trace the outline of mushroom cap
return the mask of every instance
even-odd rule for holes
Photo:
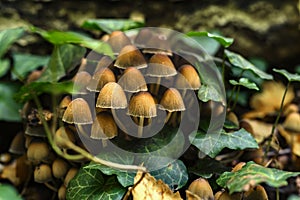
[[[49,165],[45,164],[42,164],[38,166],[37,165],[34,171],[34,178],[35,182],[40,183],[45,183],[51,180],[52,180],[52,178],[51,167]]]
[[[199,89],[201,85],[200,78],[197,72],[193,66],[191,65],[185,64],[187,65],[182,65],[178,70],[181,76],[178,76],[176,79],[176,88],[181,89],[188,89],[197,90]]]
[[[9,152],[15,154],[24,154],[25,152],[25,140],[24,133],[22,132],[18,132],[14,137],[11,143],[9,148]]]
[[[207,180],[202,178],[198,178],[191,183],[188,188],[188,191],[196,195],[202,199],[207,199],[205,200],[214,199],[214,197],[212,189],[210,185]]]
[[[68,95],[66,96],[61,100],[59,104],[59,108],[60,108],[64,109],[68,107],[68,106],[71,102],[72,101],[70,96]]]
[[[111,139],[118,135],[118,129],[116,124],[111,114],[107,112],[100,112],[102,113],[98,113],[91,128],[91,136],[89,136],[93,139]]]
[[[121,109],[126,108],[127,106],[127,101],[125,93],[121,86],[117,83],[113,82],[109,82],[102,88],[97,98],[96,107],[102,108]]]
[[[73,78],[72,80],[74,83],[75,91],[73,91],[77,94],[85,94],[87,93],[86,88],[86,87],[89,83],[91,79],[91,75],[87,72],[85,71],[81,71],[77,73],[76,74]]]
[[[52,166],[52,172],[54,177],[60,179],[58,178],[63,178],[66,174],[67,173],[69,168],[69,164],[64,160],[60,158],[57,158],[53,161]]]
[[[145,68],[147,67],[147,64],[142,54],[139,49],[132,45],[128,45],[124,47],[123,47],[120,53],[116,59],[114,66],[115,66],[118,68],[125,69],[128,67],[134,67],[138,69]]]
[[[64,181],[64,185],[67,187],[71,179],[75,177],[75,176],[79,170],[77,168],[73,167],[69,169],[65,177]]]
[[[129,45],[131,45],[131,41],[130,40],[124,32],[120,31],[113,31],[110,35],[110,36],[107,42],[109,43],[114,53],[116,54],[120,53],[120,52],[124,46]]]
[[[148,65],[149,65],[146,72],[146,75],[152,77],[165,77],[174,76],[178,73],[177,72],[174,65],[171,60],[167,55],[159,54],[154,54],[150,59]]]
[[[28,124],[27,123],[25,131],[25,135],[37,137],[46,137],[46,133],[44,127],[42,125],[32,126]]]
[[[140,92],[133,96],[132,97],[129,103],[128,114],[129,115],[136,117],[152,118],[153,117],[157,116],[156,104],[152,96],[149,92]]]
[[[89,91],[93,91],[98,92],[103,88],[106,83],[112,82],[116,82],[116,79],[114,73],[108,68],[100,68],[99,70],[95,72],[92,78],[87,86],[87,88]]]
[[[77,98],[73,100],[70,103],[64,113],[62,120],[67,123],[72,124],[90,124],[93,122],[92,117],[92,116],[88,103],[82,98]]]
[[[69,141],[73,143],[76,141],[74,140],[76,140],[74,135],[70,129],[63,126],[58,129],[57,130],[55,133],[55,141],[57,145],[59,148],[63,148],[67,149],[69,147],[67,146],[66,146],[64,141]],[[58,136],[61,139],[59,140],[58,141]]]
[[[27,154],[28,160],[35,162],[39,162],[43,160],[47,159],[50,154],[50,148],[46,142],[40,141],[35,141],[30,144],[27,150]]]
[[[166,110],[170,112],[180,111],[184,111],[185,110],[185,106],[182,98],[178,90],[174,88],[168,88],[164,93],[160,101],[159,109],[164,110]]]
[[[113,61],[111,57],[105,55],[105,56],[102,57],[99,61],[94,71],[95,72],[96,72],[100,69],[103,68],[107,68],[112,66]]]
[[[151,30],[146,28],[142,28],[144,29],[141,29],[135,38],[134,43],[139,47],[145,47],[147,42],[145,42],[149,40],[149,37],[150,39],[153,35],[153,34]]]
[[[122,87],[124,91],[131,92],[147,91],[148,90],[146,82],[143,75],[142,74],[139,70],[133,67],[128,67],[124,72],[118,82],[121,87]]]
[[[287,130],[289,131],[296,132],[300,133],[300,114],[296,112],[293,112],[288,115],[283,123],[283,127]]]
[[[168,36],[161,33],[159,34],[152,34],[152,36],[147,39],[146,46],[143,50],[142,52],[144,53],[155,54],[167,55],[172,56],[173,54],[171,50],[170,49],[170,44],[169,46],[170,41],[168,40]]]

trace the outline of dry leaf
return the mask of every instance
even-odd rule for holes
[[[132,191],[133,199],[136,200],[182,200],[181,196],[180,196],[179,192],[173,193],[169,187],[162,181],[161,180],[157,180],[152,176],[148,173],[147,173],[143,175],[143,172],[138,171],[137,174],[134,179],[134,183],[137,184]]]
[[[261,112],[270,113],[276,111],[274,110],[279,110],[281,103],[282,98],[285,90],[285,86],[282,83],[273,81],[268,81],[270,82],[266,82],[263,84],[262,93],[258,93],[253,96],[250,101],[250,105],[254,110],[258,110]],[[294,99],[295,95],[293,90],[290,86],[286,95],[284,103],[284,106],[288,104]]]
[[[280,126],[279,124],[278,129],[280,133],[285,139],[287,143],[288,143],[291,148],[293,153],[298,156],[300,156],[300,134],[295,132],[293,132],[286,130],[281,124]]]
[[[245,129],[252,134],[256,141],[259,143],[263,142],[264,140],[265,139],[271,135],[272,128],[272,124],[269,124],[261,121],[249,119],[244,119],[240,122],[240,126]]]

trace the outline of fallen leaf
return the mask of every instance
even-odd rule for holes
[[[298,133],[293,132],[285,129],[282,125],[279,125],[278,128],[279,132],[285,139],[288,144],[291,148],[294,155],[300,156],[300,134]]]
[[[240,121],[240,126],[250,132],[255,139],[257,143],[261,143],[262,142],[271,135],[272,129],[272,124],[269,124],[258,120],[248,119],[244,119]]]
[[[285,86],[282,83],[273,81],[268,81],[263,84],[262,89],[262,93],[258,93],[253,96],[250,101],[250,106],[255,110],[262,111],[260,112],[270,113],[280,109],[281,101],[285,90]],[[295,95],[293,90],[291,86],[287,92],[284,103],[284,106],[288,104],[294,99]]]
[[[181,196],[180,196],[179,192],[173,193],[169,187],[162,181],[161,180],[157,180],[152,176],[148,173],[143,174],[143,172],[138,171],[134,179],[134,183],[136,184],[132,191],[133,199],[136,200],[182,200]]]

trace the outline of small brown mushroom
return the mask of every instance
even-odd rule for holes
[[[147,67],[147,64],[142,54],[139,49],[132,45],[128,45],[123,48],[122,49],[115,62],[115,66],[118,68],[122,69],[126,69],[128,67],[134,67],[138,69],[145,68]]]
[[[48,144],[46,142],[42,141],[33,141],[29,146],[27,150],[27,156],[28,160],[33,162],[35,164],[40,163],[40,162],[48,160],[50,157],[50,148]]]
[[[114,73],[108,68],[100,68],[99,70],[95,72],[92,78],[87,86],[87,89],[90,91],[96,92],[100,92],[100,91],[104,86],[106,84],[110,82],[116,82],[116,79]]]
[[[140,92],[132,96],[132,97],[129,103],[128,113],[129,115],[134,117],[138,117],[139,119],[138,137],[142,137],[144,122],[144,118],[152,118],[156,116],[157,116],[156,104],[152,96],[149,92]]]
[[[54,177],[59,179],[64,178],[67,173],[69,168],[69,164],[67,162],[60,158],[58,158],[54,160],[52,164],[52,172]]]
[[[162,77],[169,77],[174,76],[178,73],[177,72],[174,65],[168,56],[160,54],[154,54],[150,59],[148,64],[149,66],[146,71],[146,76],[153,77],[157,78],[156,84],[156,88],[154,89],[149,88],[151,92],[156,95],[158,94],[159,87],[161,80]]]
[[[167,118],[166,116],[165,123],[167,123],[168,122],[173,112],[183,111],[185,110],[185,106],[182,98],[178,90],[174,88],[168,88],[163,95],[160,102],[159,109],[168,111]]]
[[[118,129],[116,124],[113,118],[110,113],[106,112],[101,112],[99,113],[98,113],[92,125],[91,130],[91,136],[89,136],[93,139],[101,139],[104,147],[107,146],[107,139],[111,139],[117,136],[118,132]]]
[[[90,124],[94,123],[93,122],[91,111],[87,102],[82,98],[77,98],[73,100],[72,100],[65,111],[63,117],[62,116],[62,121],[67,122],[65,123],[74,124],[78,126],[79,132],[86,136],[85,130],[83,129],[82,125]]]
[[[75,137],[71,130],[68,128],[62,126],[62,127],[59,128],[55,133],[54,141],[55,141],[57,146],[60,148],[64,149],[68,149],[69,147],[64,143],[67,141],[69,141],[73,143],[75,142]]]
[[[74,178],[78,171],[78,169],[74,167],[73,167],[69,169],[65,177],[64,182],[64,186],[65,184],[66,188],[71,180],[72,179]]]
[[[46,164],[42,164],[38,166],[37,165],[34,171],[34,178],[35,182],[40,183],[44,183],[48,182],[52,180],[52,176],[51,167],[48,165]]]
[[[131,45],[131,41],[130,40],[124,32],[120,31],[113,31],[110,35],[110,36],[107,42],[109,43],[112,49],[115,54],[119,54],[123,47],[127,45]]]
[[[91,75],[88,72],[84,71],[79,71],[81,72],[77,72],[75,76],[74,76],[72,80],[74,83],[74,89],[73,93],[76,94],[87,94],[87,92],[86,88],[89,83],[91,79]]]
[[[147,85],[143,75],[142,74],[139,70],[133,67],[128,67],[126,69],[121,77],[118,82],[121,87],[122,87],[124,91],[133,93],[141,91],[147,91]]]
[[[25,153],[25,140],[24,133],[22,132],[18,132],[13,139],[11,143],[9,148],[9,152],[13,154],[21,155]]]
[[[187,192],[186,190],[187,198],[188,199],[194,199],[195,196],[202,200],[212,200],[214,199],[214,195],[211,187],[207,180],[202,178],[199,178],[195,180],[189,185]]]

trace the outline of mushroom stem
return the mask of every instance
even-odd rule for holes
[[[156,96],[158,94],[161,80],[161,77],[158,77],[157,80],[156,86],[154,92],[153,92]]]
[[[140,137],[141,139],[143,132],[144,117],[142,115],[139,119],[138,133],[138,137]]]
[[[126,128],[123,124],[119,119],[117,116],[115,109],[111,109],[112,114],[115,121],[118,127],[125,132],[126,132]]]
[[[106,147],[107,145],[107,140],[106,139],[102,139],[102,143],[103,147]]]
[[[172,112],[168,112],[165,120],[165,123],[166,125],[172,115]]]
[[[59,142],[64,142],[66,146],[67,146],[78,153],[82,154],[82,155],[88,159],[97,163],[98,163],[114,168],[124,170],[134,170],[138,171],[139,170],[143,172],[147,172],[147,170],[146,168],[142,166],[130,165],[120,164],[108,161],[102,159],[92,155],[83,149],[77,146],[71,142],[70,141],[66,141],[64,140]],[[59,139],[61,139],[60,137]]]
[[[89,139],[89,137],[85,130],[84,129],[81,124],[79,124],[77,125],[79,132],[80,134],[81,132],[81,136],[82,134],[85,138]]]

